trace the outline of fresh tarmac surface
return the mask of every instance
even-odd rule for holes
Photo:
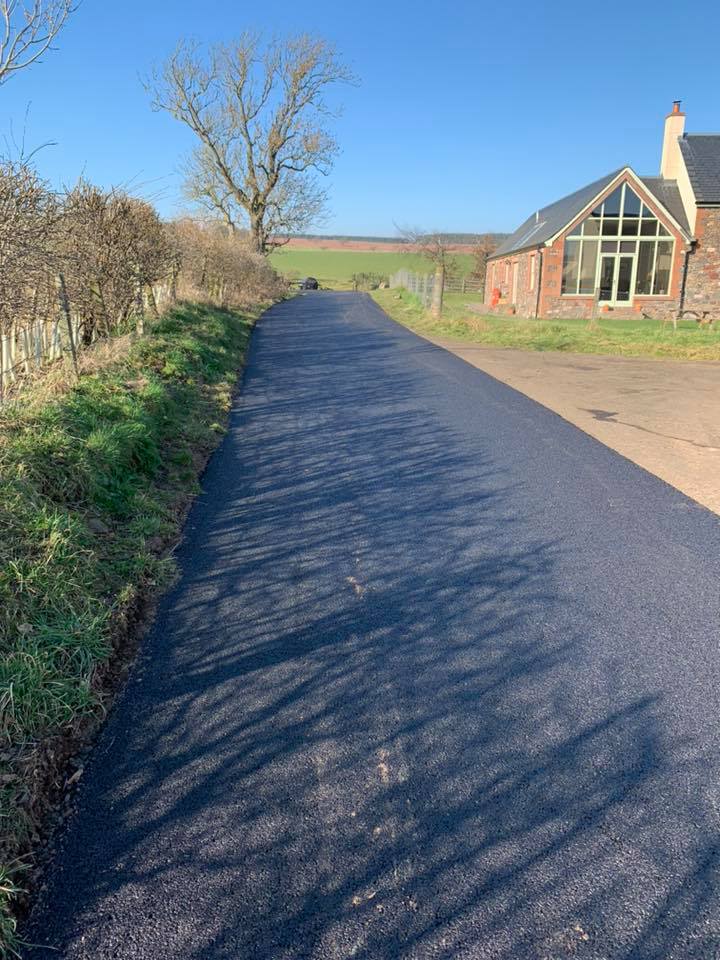
[[[392,322],[363,294],[306,293],[271,309],[259,324],[227,438],[210,465],[181,550],[183,577],[161,606],[156,626],[85,770],[77,800],[27,937],[52,947],[25,951],[28,958],[263,960],[366,958],[647,958],[714,958],[720,954],[720,524],[717,517],[531,400]]]
[[[497,348],[444,338],[427,338],[561,415],[565,419],[720,515],[720,362],[677,361],[643,358]]]

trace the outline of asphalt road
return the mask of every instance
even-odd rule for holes
[[[28,935],[56,949],[29,949],[26,957],[132,960],[335,960],[339,958],[714,958],[720,956],[720,523],[716,517],[524,396],[389,321],[365,295],[312,293],[272,308],[259,325],[229,434],[210,466],[181,551],[183,577],[164,603],[129,685],[112,714],[80,784],[76,814],[68,824]]]

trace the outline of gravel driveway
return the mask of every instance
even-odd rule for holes
[[[520,391],[715,512],[720,514],[720,363],[686,362],[489,348],[460,341],[429,338],[463,359]]]

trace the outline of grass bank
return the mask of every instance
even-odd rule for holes
[[[443,318],[435,321],[421,306],[417,298],[402,290],[379,290],[371,293],[375,300],[392,318],[421,334],[514,349],[690,360],[720,361],[720,332],[701,328],[691,320],[679,322],[677,333],[669,326],[664,329],[657,320],[629,319],[600,319],[596,329],[590,331],[586,319],[536,320],[512,317],[484,316],[471,306],[482,302],[479,296],[456,294],[446,295]]]
[[[0,820],[0,956],[10,956],[15,942],[14,902],[52,805],[83,768],[68,771],[67,762],[97,725],[137,628],[134,622],[149,600],[171,581],[175,569],[166,552],[178,536],[188,502],[198,487],[198,475],[221,434],[255,317],[209,307],[184,304],[163,318],[146,337],[113,347],[115,355],[86,359],[93,369],[76,384],[64,385],[57,371],[23,394],[20,402],[0,408]]]

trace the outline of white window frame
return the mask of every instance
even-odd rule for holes
[[[618,234],[605,236],[602,231],[605,215],[601,220],[601,232],[596,236],[571,236],[569,232],[580,228],[591,214],[592,210],[604,202],[620,185],[621,189],[620,209],[624,211],[625,192],[629,182],[623,180],[622,184],[615,184],[585,215],[581,220],[575,222],[563,238],[563,261],[561,272],[564,265],[565,244],[569,241],[579,243],[580,251],[577,286],[579,290],[582,262],[582,252],[585,241],[597,242],[597,248],[595,267],[595,289],[594,293],[562,292],[562,272],[560,281],[562,298],[594,298],[599,279],[602,256],[614,256],[616,259],[621,256],[632,256],[633,260],[630,298],[626,301],[602,301],[612,305],[630,305],[636,297],[659,300],[672,298],[671,290],[676,243],[676,237],[671,233],[667,236],[661,236],[657,231],[654,237],[642,237],[639,231],[637,235],[623,237],[621,233],[622,216],[608,218],[618,220]],[[640,294],[635,292],[639,254],[639,248],[636,244],[643,242],[654,242],[651,290],[654,286],[657,261],[657,246],[659,242],[668,242],[672,243],[671,254],[671,266],[667,293],[659,294]],[[651,212],[655,220],[667,230],[667,226],[649,204],[630,185],[630,188],[644,206]],[[619,248],[619,243],[623,241],[635,242],[636,246],[634,253],[622,252]],[[618,249],[613,253],[603,252],[602,245],[605,241],[618,243]]]

